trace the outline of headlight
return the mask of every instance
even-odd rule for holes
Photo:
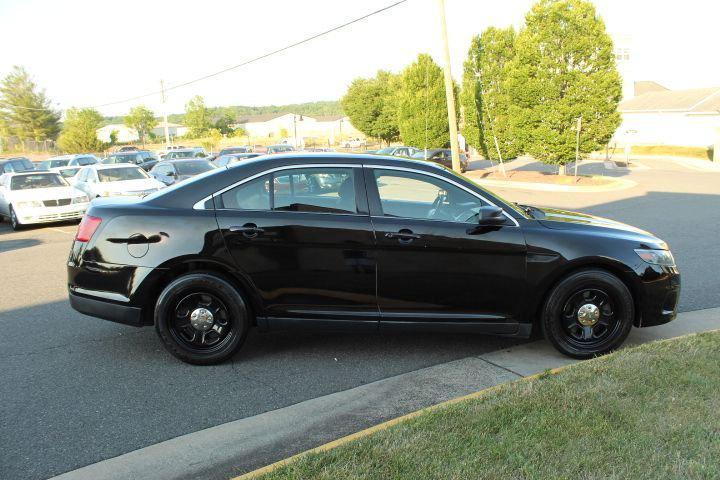
[[[89,202],[89,197],[85,195],[82,196],[74,197],[71,203],[74,204],[78,204],[85,203]]]
[[[40,201],[22,201],[17,203],[17,207],[20,208],[36,208],[43,207],[43,203]]]
[[[675,261],[672,253],[668,250],[642,249],[635,249],[635,252],[639,255],[641,259],[650,264],[671,267],[675,267]]]

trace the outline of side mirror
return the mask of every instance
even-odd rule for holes
[[[478,223],[483,226],[500,225],[504,224],[506,220],[503,209],[498,207],[490,206],[484,206],[479,209],[478,216]]]

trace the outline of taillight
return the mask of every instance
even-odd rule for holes
[[[76,240],[82,242],[88,242],[92,237],[101,223],[102,219],[98,217],[91,216],[85,215],[79,225],[78,230],[76,236]]]

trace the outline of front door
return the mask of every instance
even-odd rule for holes
[[[513,219],[507,219],[507,224],[491,227],[478,227],[478,210],[490,203],[454,182],[423,172],[378,167],[366,169],[370,209],[377,240],[378,284],[378,302],[381,313],[381,327],[424,326],[435,328],[440,321],[444,329],[473,330],[494,333],[516,333],[525,292],[525,276],[526,246],[521,229]]]
[[[375,286],[375,262],[371,253],[374,240],[367,205],[362,168],[358,166],[308,166],[274,171],[250,180],[216,197],[217,218],[227,246],[237,266],[260,294],[264,310],[258,316],[267,318],[268,328],[283,328],[295,325],[329,327],[377,328],[378,320]]]

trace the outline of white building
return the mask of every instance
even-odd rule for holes
[[[297,132],[299,146],[305,144],[307,139],[321,139],[332,144],[339,143],[341,139],[354,138],[364,138],[365,136],[354,127],[346,116],[342,115],[318,116],[310,116],[291,113],[279,113],[275,114],[268,114],[239,117],[234,127],[244,127],[250,137],[262,137],[275,138],[279,140],[293,139]]]
[[[96,130],[97,137],[100,141],[108,143],[111,141],[110,136],[113,131],[117,132],[116,143],[129,143],[139,141],[139,136],[137,130],[128,127],[123,124],[110,124]]]
[[[623,121],[615,136],[619,144],[691,146],[707,147],[715,143],[720,132],[720,87],[691,89],[687,90],[670,90],[654,82],[635,82],[634,96],[621,102],[619,106]]]
[[[186,134],[189,128],[183,125],[170,122],[167,123],[169,137],[173,138],[180,137]],[[158,138],[164,139],[165,133],[165,122],[162,121],[157,124],[157,126],[150,131]]]

